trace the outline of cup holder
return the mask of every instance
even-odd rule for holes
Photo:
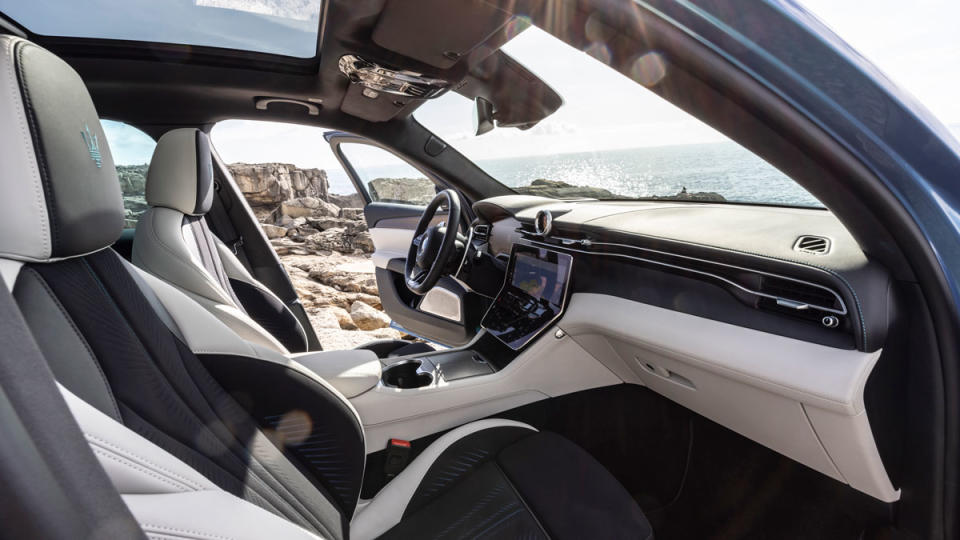
[[[418,388],[430,385],[433,381],[433,375],[429,372],[421,370],[422,361],[416,359],[398,362],[390,366],[383,372],[382,379],[384,385],[404,389]]]

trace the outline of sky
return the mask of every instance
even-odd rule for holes
[[[479,137],[472,136],[472,103],[453,92],[423,105],[415,115],[416,119],[475,161],[522,156],[636,147],[719,142],[727,138],[582,51],[575,50],[538,29],[530,27],[505,45],[505,50],[553,87],[566,101],[560,109],[531,130],[498,129]],[[960,34],[955,27],[960,17],[960,0],[803,0],[799,1],[900,86],[906,89],[956,134],[960,133]],[[213,128],[213,143],[227,163],[277,161],[332,171],[340,169],[322,137],[323,128],[248,121],[227,121]],[[147,163],[153,144],[142,135],[114,125],[107,130],[116,163]],[[656,78],[658,58],[648,54],[633,67],[636,74]],[[602,59],[604,52],[599,44],[591,52]]]

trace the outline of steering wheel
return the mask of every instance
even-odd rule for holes
[[[418,223],[414,233],[414,237],[408,252],[405,265],[405,283],[410,290],[419,295],[424,295],[435,285],[440,278],[444,269],[456,254],[456,243],[461,217],[459,196],[454,190],[448,189],[438,193],[426,208]],[[432,226],[430,224],[444,200],[447,204],[448,215],[446,223],[442,222]]]

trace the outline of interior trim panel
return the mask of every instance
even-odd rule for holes
[[[606,295],[575,293],[560,324],[570,337],[625,381],[647,386],[652,390],[763,445],[885,502],[899,500],[899,490],[894,488],[884,468],[868,422],[863,396],[865,384],[882,351],[866,352],[833,348],[758,331]]]

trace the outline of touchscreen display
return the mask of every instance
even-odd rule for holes
[[[527,253],[516,253],[512,276],[512,285],[538,300],[545,300],[551,304],[559,306],[562,302],[563,288],[566,281],[566,276],[561,274],[561,269],[559,263],[541,259]]]
[[[482,325],[490,333],[512,348],[519,349],[535,337],[558,318],[563,308],[567,286],[572,265],[572,259],[570,255],[546,249],[516,245],[507,270],[506,283],[482,321]]]

